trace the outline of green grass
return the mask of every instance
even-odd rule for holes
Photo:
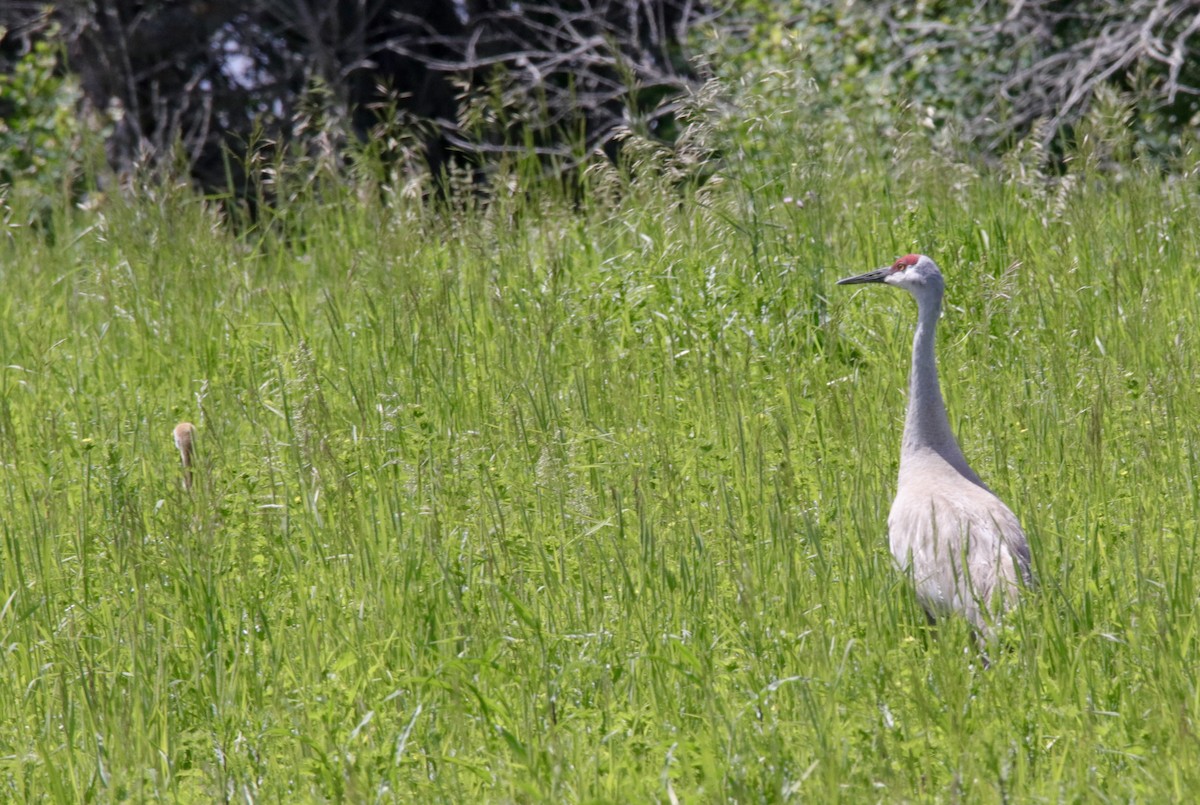
[[[0,789],[14,801],[738,801],[1175,801],[1200,788],[1197,598],[1199,204],[1194,188],[1131,167],[1120,182],[1079,166],[1061,188],[1014,165],[980,175],[904,136],[910,150],[885,163],[850,145],[805,145],[784,129],[747,133],[744,159],[700,189],[598,170],[582,207],[537,189],[441,211],[347,187],[299,192],[256,231],[236,237],[204,201],[168,189],[59,216],[54,240],[17,227],[7,231],[0,303]],[[969,460],[1026,524],[1042,588],[1016,614],[1003,650],[982,670],[961,622],[930,632],[886,551],[885,518],[894,487],[914,305],[894,290],[834,288],[833,281],[912,251],[934,255],[949,280],[939,347],[947,404]],[[197,423],[201,466],[193,496],[184,492],[170,430],[181,418]]]

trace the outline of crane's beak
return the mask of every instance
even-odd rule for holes
[[[836,284],[840,285],[870,283],[877,282],[883,282],[886,277],[892,273],[892,266],[886,266],[862,274],[838,280]]]

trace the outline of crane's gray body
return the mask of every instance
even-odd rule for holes
[[[935,334],[945,284],[935,263],[924,255],[907,255],[892,266],[840,281],[844,283],[882,282],[909,290],[918,303],[918,322],[914,340],[907,413],[901,452],[898,488],[888,519],[889,545],[899,567],[911,578],[922,606],[932,617],[959,612],[986,636],[991,636],[996,619],[1018,600],[1021,585],[1032,582],[1030,550],[1024,533],[1014,513],[988,489],[967,463],[950,427],[938,381],[934,349]]]
[[[1003,611],[1017,604],[1020,583],[1031,582],[1030,555],[1025,535],[1014,513],[987,488],[962,476],[949,465],[935,459],[902,478],[887,521],[891,551],[900,569],[910,576],[921,604],[933,618],[958,611],[986,635],[991,635],[993,622]]]

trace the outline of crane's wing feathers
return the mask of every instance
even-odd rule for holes
[[[1017,518],[1005,504],[997,499],[997,502],[1007,516],[1003,518],[995,517],[997,529],[1005,546],[1012,557],[1020,576],[1020,581],[1029,587],[1034,585],[1031,553],[1026,536]]]

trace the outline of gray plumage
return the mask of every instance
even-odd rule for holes
[[[905,289],[917,300],[918,321],[914,339],[907,412],[901,449],[898,488],[888,519],[889,544],[899,568],[911,578],[920,602],[931,617],[960,612],[984,637],[991,637],[999,615],[1017,603],[1022,585],[1032,584],[1031,557],[1027,539],[1015,515],[980,479],[968,465],[950,427],[937,376],[934,342],[944,289],[944,279],[933,260],[923,255],[906,255],[890,266],[838,281],[840,285],[879,282]]]

